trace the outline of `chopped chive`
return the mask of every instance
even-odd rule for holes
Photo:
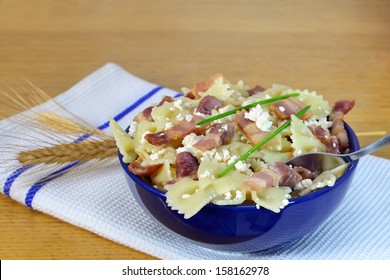
[[[291,124],[291,119],[290,119],[274,131],[263,140],[249,150],[237,159],[232,163],[225,169],[220,173],[216,176],[219,178],[223,177],[226,174],[234,168],[236,163],[243,160],[247,159],[250,155],[256,151],[274,137],[281,132]],[[304,108],[296,114],[294,115],[299,118],[300,118],[309,110],[310,106],[310,105]]]
[[[220,114],[203,120],[195,124],[198,126],[209,123],[216,120],[220,119],[233,114],[237,112],[238,111],[251,108],[256,106],[265,104],[270,103],[281,100],[291,97],[295,97],[299,96],[299,93],[290,93],[292,94],[287,94],[282,96],[276,97],[271,98],[249,104],[245,106],[240,107]]]

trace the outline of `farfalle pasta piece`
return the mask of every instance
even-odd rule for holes
[[[151,180],[157,185],[165,185],[169,182],[172,182],[175,178],[174,179],[175,170],[167,160],[160,169],[152,176],[151,175]]]
[[[247,193],[247,191],[238,189],[233,189],[223,194],[222,196],[214,198],[212,201],[213,204],[220,205],[238,205],[244,203],[247,198],[246,199]]]
[[[166,186],[167,190],[166,196],[168,205],[173,209],[184,215],[185,218],[189,218],[196,214],[202,207],[209,203],[214,203],[214,200],[221,205],[220,197],[226,197],[228,193],[233,191],[237,193],[235,196],[229,198],[230,202],[237,202],[241,203],[245,200],[246,196],[240,198],[236,191],[240,191],[243,196],[245,191],[241,192],[237,187],[245,180],[246,176],[239,173],[234,173],[225,177],[213,179],[209,178],[202,178],[198,180],[194,180],[188,177],[178,181],[171,185]],[[230,204],[227,200],[225,205]],[[238,198],[235,201],[234,198]]]
[[[294,150],[293,155],[296,156],[304,153],[313,152],[322,152],[326,151],[325,145],[318,140],[313,134],[307,126],[306,127],[302,121],[295,116],[293,114],[291,117],[291,128],[290,126],[292,144],[291,145]]]
[[[171,127],[167,127],[167,124],[169,124],[172,126],[184,120],[189,120],[193,114],[194,110],[197,105],[197,100],[193,100],[185,97],[181,97],[172,102],[167,102],[153,109],[151,114],[154,121],[162,123],[158,129],[158,131],[169,129]]]
[[[311,184],[310,184],[298,193],[301,197],[302,196],[314,191],[318,189],[320,189],[326,186],[333,186],[335,183],[337,178],[341,176],[345,171],[348,166],[348,164],[344,164],[330,170],[327,170],[323,172],[314,179]]]
[[[284,162],[290,159],[291,157],[291,152],[282,152],[274,151],[267,149],[263,149],[262,151],[263,155],[263,159],[268,165],[272,165],[276,162]]]
[[[191,217],[194,215],[207,204],[211,201],[215,194],[215,190],[211,187],[199,188],[199,182],[187,177],[180,180],[175,183],[170,185],[166,185],[167,193],[166,192],[167,203],[173,210],[177,210],[179,214],[183,214],[186,219]]]
[[[329,115],[331,111],[331,108],[328,102],[329,101],[324,100],[322,95],[318,95],[315,91],[303,90],[297,90],[289,89],[285,91],[286,94],[293,93],[298,93],[301,95],[297,98],[305,104],[311,106],[310,109],[311,110],[313,114],[312,118],[317,119],[319,119],[325,117]]]
[[[247,151],[252,147],[250,144],[236,141],[235,141],[228,145],[226,145],[226,150],[228,150],[232,156],[233,155],[239,156],[243,154]],[[258,152],[252,155],[254,157],[259,156],[259,154]]]
[[[203,178],[213,179],[217,178],[218,173],[222,171],[222,170],[227,166],[223,164],[214,159],[210,159],[207,155],[203,157],[202,158],[197,173],[200,180],[205,179]]]
[[[288,199],[292,196],[290,196],[291,189],[287,187],[280,187],[278,188],[272,187],[268,188],[261,189],[263,190],[259,192],[251,191],[251,197],[258,207],[263,207],[272,211],[278,214],[282,208],[283,209],[288,203]]]
[[[234,93],[234,91],[230,88],[229,84],[224,81],[223,75],[219,75],[221,76],[216,77],[213,84],[205,91],[203,92],[199,92],[200,96],[203,97],[209,95],[213,96],[220,100],[225,101],[229,100]]]
[[[120,127],[116,121],[111,118],[109,123],[111,131],[115,139],[118,148],[123,157],[123,161],[126,163],[130,163],[134,161],[136,159],[138,155],[135,153],[133,139]]]

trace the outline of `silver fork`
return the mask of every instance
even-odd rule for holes
[[[336,167],[342,164],[354,161],[360,158],[377,150],[385,147],[390,144],[390,133],[388,135],[361,149],[351,153],[345,154],[336,154],[320,152],[308,153],[295,157],[285,162],[287,165],[304,167],[312,171],[317,174],[322,172]]]

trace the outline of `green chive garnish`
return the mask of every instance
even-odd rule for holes
[[[216,176],[219,178],[223,177],[226,174],[234,168],[236,163],[243,160],[247,159],[250,155],[256,151],[274,137],[281,132],[291,124],[291,119],[289,119],[289,120],[279,127],[263,140],[249,150],[237,159],[232,163],[225,169],[220,173]],[[296,114],[294,115],[299,118],[300,118],[309,110],[310,106],[310,105],[304,108]]]
[[[292,94],[287,94],[282,96],[271,98],[256,102],[252,103],[248,105],[237,108],[234,109],[226,112],[203,120],[195,124],[198,126],[209,123],[216,120],[220,119],[233,114],[237,112],[238,111],[251,108],[256,106],[265,104],[270,103],[281,100],[291,97],[295,97],[299,96],[299,93],[290,93]]]

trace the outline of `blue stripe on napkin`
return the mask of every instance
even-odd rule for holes
[[[22,174],[30,168],[33,166],[31,165],[27,165],[19,168],[12,172],[6,180],[3,187],[3,192],[6,196],[10,197],[10,192],[13,182]]]

